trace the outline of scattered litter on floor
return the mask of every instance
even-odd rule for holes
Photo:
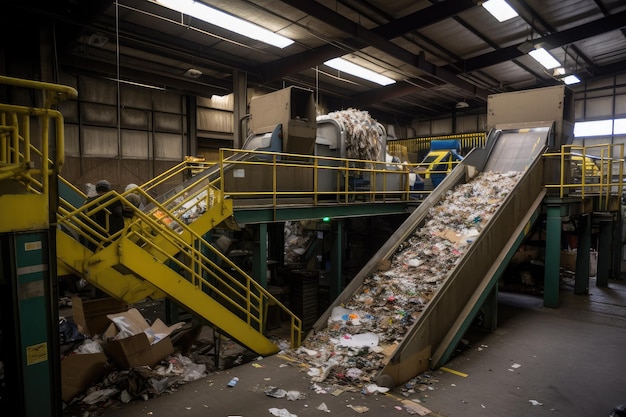
[[[318,406],[315,408],[318,409],[318,410],[330,413],[331,412],[330,410],[324,402],[323,402]]]
[[[270,408],[268,411],[273,415],[279,417],[299,417],[295,414],[290,413],[287,409],[283,408],[283,409],[274,408]]]
[[[534,400],[528,400],[532,405],[536,406],[539,405],[537,406],[542,406],[543,404],[541,402]]]
[[[356,406],[348,404],[347,407],[350,408],[359,413],[364,413],[369,411],[369,408],[365,406]]]

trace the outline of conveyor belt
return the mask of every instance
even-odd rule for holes
[[[506,130],[495,130],[491,132],[485,148],[474,150],[459,164],[397,230],[357,275],[315,324],[309,338],[315,334],[324,331],[334,308],[348,303],[350,299],[361,291],[365,279],[378,271],[379,265],[392,260],[394,255],[413,233],[423,226],[428,212],[451,190],[458,185],[470,181],[473,172],[524,172],[520,180],[455,265],[449,272],[448,277],[413,323],[405,335],[398,335],[399,343],[386,357],[384,366],[378,375],[380,385],[396,385],[406,381],[424,371],[441,365],[441,359],[445,360],[449,345],[458,340],[459,334],[473,317],[488,292],[492,291],[501,271],[519,245],[518,235],[523,232],[525,224],[533,219],[538,211],[545,192],[543,185],[543,162],[541,156],[549,142],[551,133],[551,125],[534,128],[513,128]]]

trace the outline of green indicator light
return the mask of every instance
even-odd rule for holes
[[[324,222],[328,222],[330,221],[330,217],[323,217],[322,220]]]

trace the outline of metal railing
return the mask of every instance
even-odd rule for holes
[[[80,207],[72,207],[65,199],[59,207],[58,224],[63,230],[86,245],[91,244],[96,252],[124,237],[137,244],[153,256],[176,270],[195,287],[213,298],[217,298],[220,303],[242,318],[248,324],[260,332],[264,331],[269,305],[275,305],[290,317],[292,347],[297,347],[301,343],[302,333],[302,324],[299,318],[244,271],[207,241],[183,221],[178,221],[180,214],[171,211],[163,204],[157,201],[141,187],[120,194],[112,190]],[[132,212],[123,229],[109,236],[106,228],[92,220],[90,216],[98,210],[103,210],[100,204],[109,204],[119,201]],[[132,205],[126,197],[132,192],[139,194],[153,208],[145,212]],[[191,207],[182,208],[182,202],[174,206],[179,210],[189,211]]]
[[[624,144],[599,144],[591,146],[562,145],[560,152],[550,152],[543,155],[547,160],[557,160],[559,169],[557,182],[544,184],[546,188],[557,190],[560,198],[569,197],[578,197],[582,199],[592,196],[598,196],[602,207],[607,207],[610,196],[621,196],[623,191],[624,159]]]
[[[39,183],[43,194],[48,194],[50,174],[59,172],[64,163],[64,120],[62,115],[59,111],[50,109],[54,105],[63,100],[76,97],[78,93],[74,88],[62,85],[26,80],[4,76],[0,76],[0,84],[42,91],[43,97],[43,106],[39,108],[5,104],[0,104],[0,180],[11,178],[21,182],[32,191],[33,183]],[[31,136],[32,118],[39,120],[39,125],[40,151],[34,153],[30,152],[35,148]],[[50,144],[50,128],[52,124],[55,130],[53,147]]]

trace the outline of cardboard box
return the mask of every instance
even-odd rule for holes
[[[153,367],[168,356],[174,353],[173,345],[169,336],[172,332],[183,327],[184,321],[168,326],[158,318],[151,327],[138,310],[133,308],[125,312],[106,315],[112,322],[105,333],[106,344],[105,349],[116,364],[123,368],[130,368],[142,366],[148,366]]]
[[[94,384],[98,382],[113,369],[104,353],[79,354],[73,354],[66,357],[61,361],[62,391],[62,400],[68,404],[75,396],[83,393]]]
[[[561,251],[560,256],[560,264],[561,268],[574,272],[576,271],[576,265],[577,251]]]
[[[82,327],[82,333],[86,335],[93,336],[104,333],[110,325],[110,319],[105,315],[113,313],[117,313],[125,311],[129,308],[129,304],[111,297],[91,300],[83,300],[75,295],[72,299],[72,314],[74,322],[78,325]]]

